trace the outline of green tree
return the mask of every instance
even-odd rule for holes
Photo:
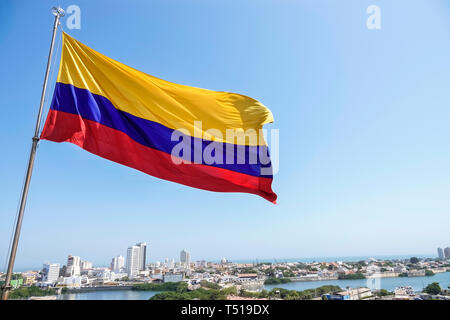
[[[237,291],[235,287],[232,287],[221,290],[200,288],[195,290],[183,292],[179,292],[169,291],[159,293],[150,298],[150,300],[225,300],[227,296],[231,294],[236,295]]]
[[[366,278],[362,273],[356,272],[358,273],[348,274],[339,274],[338,279],[341,280],[349,280],[360,279],[364,279]]]
[[[424,288],[423,292],[430,294],[435,295],[439,294],[441,292],[441,288],[438,282],[434,282],[428,285],[428,286]]]
[[[393,295],[393,293],[388,291],[389,290],[383,289],[381,289],[377,291],[376,290],[375,295],[380,297],[383,296]]]
[[[425,276],[433,276],[436,274],[431,270],[425,270]]]
[[[168,282],[164,283],[151,283],[137,284],[132,287],[132,290],[143,291],[174,291],[178,293],[183,293],[187,291],[188,284],[185,282]]]
[[[386,261],[385,260],[384,265],[388,266],[393,267],[394,265],[392,261]]]
[[[295,274],[290,270],[285,270],[287,271],[283,271],[283,276],[286,277],[295,277]]]
[[[225,288],[221,290],[223,294],[228,296],[229,295],[237,296],[236,295],[238,294],[237,289],[235,286],[230,286],[232,287]]]
[[[416,257],[411,257],[410,259],[410,263],[415,264],[417,264],[419,261],[420,260]]]
[[[31,287],[23,287],[16,289],[15,289],[10,293],[9,298],[12,299],[23,299],[28,298],[34,296],[40,296],[55,295],[56,291],[52,289],[42,289],[38,287],[34,286],[29,286]]]
[[[259,294],[259,298],[268,298],[269,296],[269,292],[267,290],[263,289]]]
[[[213,289],[220,290],[221,286],[219,284],[211,282],[205,281],[207,280],[202,280],[200,283],[201,287]]]

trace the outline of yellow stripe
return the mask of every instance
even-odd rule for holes
[[[60,67],[57,81],[88,90],[93,93],[104,96],[118,109],[129,113],[135,116],[157,122],[171,129],[185,129],[193,136],[199,137],[199,129],[194,127],[194,121],[202,121],[203,138],[223,142],[251,145],[266,145],[263,138],[256,141],[236,142],[226,138],[226,129],[245,130],[252,129],[259,131],[264,124],[273,122],[273,116],[270,110],[258,101],[243,95],[225,92],[219,92],[172,83],[146,74],[107,57],[97,52],[64,33],[63,34],[63,48]],[[213,129],[219,130],[223,137],[216,133],[204,132]]]

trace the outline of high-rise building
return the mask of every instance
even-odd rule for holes
[[[444,250],[444,258],[446,259],[450,259],[450,247],[446,247]]]
[[[139,247],[139,270],[141,271],[145,270],[146,264],[146,258],[147,244],[144,242],[142,242],[135,245]]]
[[[190,268],[190,253],[183,249],[180,253],[180,260],[181,264],[185,266],[186,268]]]
[[[43,266],[42,275],[43,273],[43,281],[45,282],[49,282],[53,283],[57,282],[59,275],[60,268],[60,264],[55,264],[45,263]]]
[[[113,258],[111,264],[111,270],[114,272],[119,273],[122,268],[123,268],[125,264],[124,257],[120,255]]]
[[[140,257],[140,248],[137,246],[132,246],[127,249],[127,257],[126,268],[129,278],[132,278],[139,273]]]
[[[69,255],[68,257],[66,271],[66,276],[68,277],[75,276],[79,276],[80,274],[80,264],[81,260],[79,256],[75,256]]]
[[[443,249],[442,248],[438,248],[437,250],[439,259],[443,260],[445,258]]]

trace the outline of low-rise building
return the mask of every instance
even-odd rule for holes
[[[163,282],[178,282],[183,281],[183,274],[179,273],[167,273],[163,275]]]

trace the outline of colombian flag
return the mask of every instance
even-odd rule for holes
[[[271,189],[272,171],[266,143],[261,132],[262,126],[273,121],[273,116],[270,110],[254,99],[234,93],[220,92],[176,84],[146,74],[107,57],[63,33],[63,46],[59,72],[51,105],[42,134],[41,139],[59,142],[70,142],[96,155],[141,171],[155,177],[206,190],[221,192],[242,192],[255,194],[275,203],[277,196]]]

